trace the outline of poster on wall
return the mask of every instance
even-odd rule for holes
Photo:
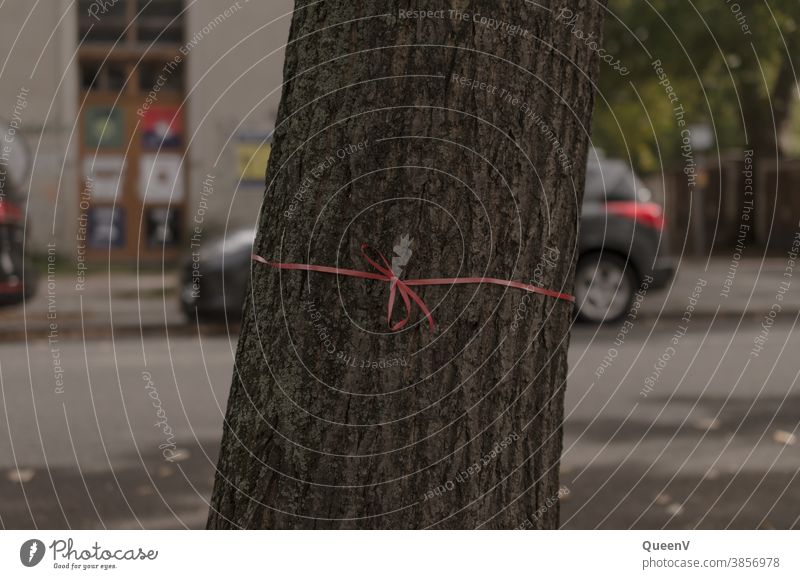
[[[171,248],[177,246],[181,236],[180,225],[180,211],[173,208],[168,208],[159,207],[146,209],[146,237],[148,246],[152,248]]]
[[[141,200],[148,203],[177,203],[183,200],[184,194],[184,183],[182,167],[182,156],[178,154],[143,154],[140,161],[139,180],[139,195]]]
[[[153,106],[144,112],[141,123],[142,131],[142,146],[147,149],[169,149],[180,148],[183,143],[183,120],[180,108],[176,106]]]
[[[237,170],[242,184],[263,186],[265,182],[265,177],[271,150],[270,134],[248,134],[239,136],[236,143]]]
[[[91,248],[96,249],[121,248],[125,246],[125,214],[123,208],[106,206],[108,207],[95,207],[90,210],[88,216],[88,243]]]
[[[87,191],[91,191],[92,199],[100,201],[114,201],[122,190],[125,161],[123,155],[101,155],[86,157],[83,162],[83,176]]]
[[[87,149],[117,149],[122,148],[124,139],[124,117],[123,112],[119,107],[99,106],[88,106],[84,112],[84,144]]]

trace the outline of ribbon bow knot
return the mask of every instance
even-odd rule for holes
[[[379,264],[367,254],[367,250],[372,249],[365,243],[361,245],[362,256],[374,269],[383,275],[383,280],[390,283],[390,290],[387,311],[387,321],[392,331],[397,331],[406,326],[410,319],[412,306],[411,301],[417,304],[427,319],[431,330],[436,327],[430,311],[419,295],[410,288],[408,284],[399,278],[391,268],[388,261],[380,251],[375,250],[383,265]],[[406,308],[406,317],[392,325],[393,312],[398,292]]]
[[[304,264],[271,262],[255,254],[251,256],[252,260],[280,270],[296,270],[331,274],[385,282],[389,284],[389,297],[387,309],[387,322],[392,331],[398,331],[409,323],[412,311],[412,302],[416,303],[427,319],[431,330],[435,328],[432,314],[422,299],[411,287],[462,284],[490,284],[513,288],[570,302],[575,302],[574,296],[520,282],[495,278],[479,277],[457,278],[440,278],[409,280],[400,279],[393,271],[384,255],[375,249],[381,263],[371,258],[366,251],[372,249],[365,243],[361,245],[362,256],[377,273],[367,272],[335,267]],[[406,318],[392,324],[395,303],[398,293],[406,309]]]

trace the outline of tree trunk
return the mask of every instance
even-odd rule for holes
[[[784,157],[784,152],[781,139],[790,118],[792,102],[797,94],[798,88],[798,83],[795,71],[795,65],[791,56],[797,54],[800,49],[800,31],[796,28],[785,35],[786,45],[786,53],[781,55],[781,62],[772,89],[771,98],[763,104],[773,110],[773,117],[767,125],[761,127],[761,131],[770,131],[775,140],[775,149],[765,149],[768,155],[774,151],[776,157]],[[755,149],[763,155],[764,149]]]
[[[375,273],[362,256],[363,243],[386,255],[401,279],[484,276],[528,283],[571,294],[597,59],[592,39],[599,39],[603,8],[594,0],[525,2],[395,0],[370,2],[297,0],[286,59],[284,88],[255,251],[271,261],[332,266]],[[324,273],[284,270],[254,263],[238,348],[208,528],[554,528],[558,526],[559,466],[572,303],[497,285],[446,285],[415,288],[432,312],[435,331],[415,303],[408,326],[393,332],[386,323],[389,283]],[[401,299],[396,300],[394,323],[407,315]],[[445,10],[422,19],[407,10]]]
[[[748,56],[751,62],[748,68],[751,72],[741,84],[742,112],[747,140],[746,146],[756,152],[756,163],[765,161],[770,162],[776,157],[780,158],[784,156],[784,150],[781,139],[790,118],[792,101],[797,93],[797,79],[795,73],[795,63],[791,57],[800,50],[800,31],[796,28],[783,36],[787,46],[782,47],[776,76],[771,87],[765,83],[761,70],[762,66],[754,56]]]

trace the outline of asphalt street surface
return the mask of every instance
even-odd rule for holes
[[[787,316],[772,325],[758,357],[752,355],[755,340],[762,331],[761,321],[697,318],[684,325],[680,319],[639,321],[620,341],[617,327],[579,327],[573,332],[562,475],[562,524],[568,528],[784,528],[800,526],[800,445],[796,439],[800,402],[797,385],[800,336]],[[235,339],[222,336],[145,337],[49,343],[45,340],[0,345],[0,526],[7,528],[200,528],[204,525],[233,360]]]

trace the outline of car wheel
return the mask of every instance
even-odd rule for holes
[[[625,315],[633,301],[637,285],[637,277],[630,265],[623,258],[610,254],[591,254],[580,259],[576,269],[575,290],[579,320],[595,323],[614,322]]]

